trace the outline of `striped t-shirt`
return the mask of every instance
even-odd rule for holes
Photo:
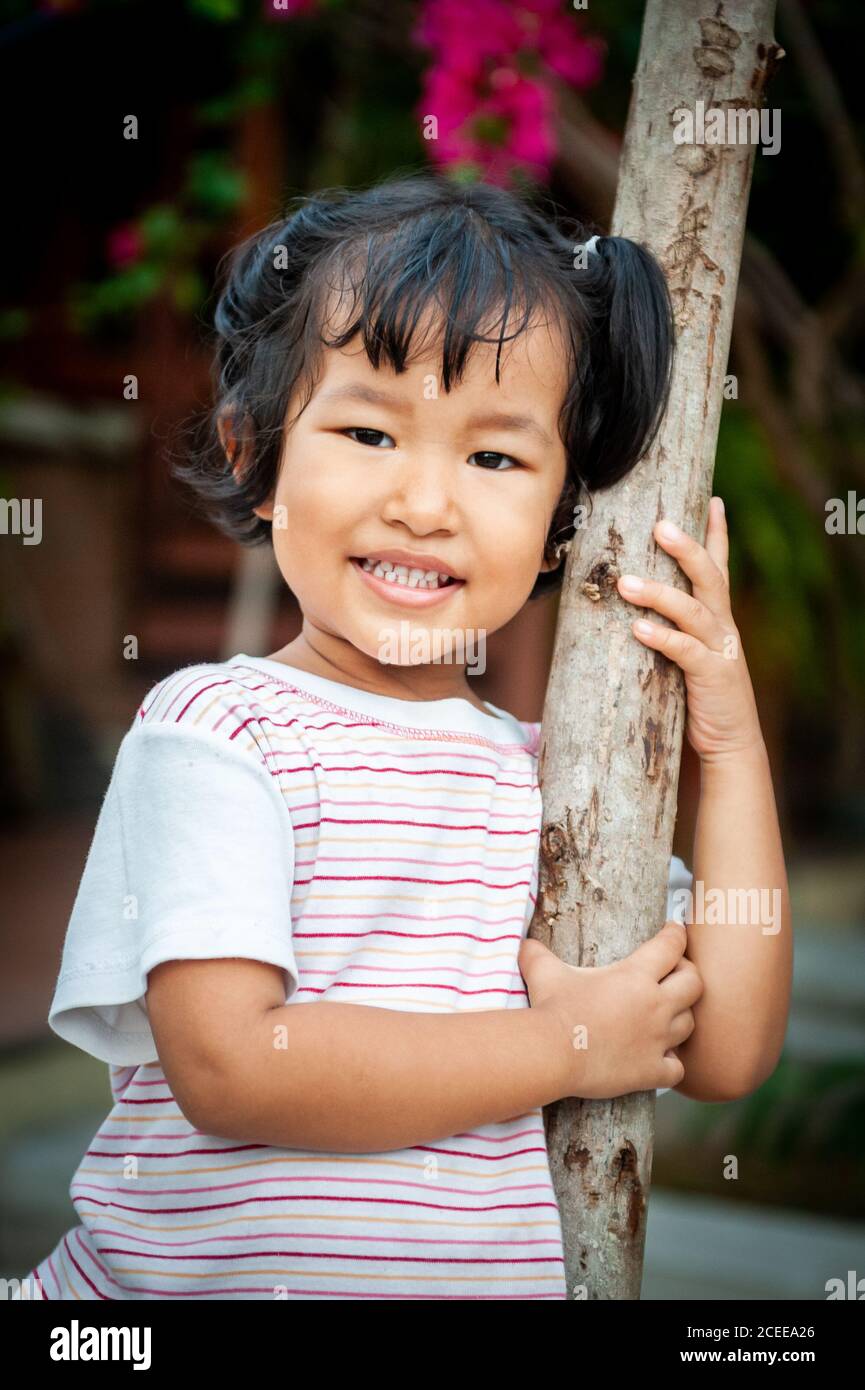
[[[426,1013],[530,1006],[516,957],[535,908],[542,805],[536,774],[540,724],[521,722],[493,705],[486,714],[463,698],[416,702],[373,694],[243,653],[226,662],[183,667],[151,688],[118,752],[68,927],[49,1023],[57,1034],[109,1064],[113,1105],[73,1176],[70,1193],[79,1222],[31,1273],[43,1298],[52,1299],[565,1299],[561,1224],[547,1158],[541,1109],[433,1142],[378,1153],[344,1154],[236,1142],[199,1132],[180,1112],[159,1063],[144,999],[149,969],[171,958],[249,957],[284,968],[288,1004],[325,999]],[[680,860],[674,859],[671,885],[690,881]]]

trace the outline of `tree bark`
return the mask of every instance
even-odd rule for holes
[[[663,925],[684,724],[684,684],[679,667],[639,644],[629,628],[638,611],[619,597],[615,580],[628,571],[688,588],[683,574],[651,537],[656,519],[667,515],[700,539],[704,538],[755,144],[674,144],[675,110],[761,108],[764,88],[782,54],[772,35],[774,0],[648,0],[621,161],[611,232],[645,243],[664,267],[674,304],[677,342],[670,403],[656,441],[640,465],[621,484],[594,496],[592,515],[574,537],[566,570],[543,715],[539,770],[544,805],[538,900],[530,931],[562,959],[576,966],[604,966],[629,954]],[[545,1109],[547,1147],[562,1220],[569,1297],[595,1299],[639,1298],[654,1134],[654,1092],[639,1092],[610,1101],[564,1100]]]

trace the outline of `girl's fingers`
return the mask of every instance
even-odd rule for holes
[[[694,595],[705,604],[714,614],[729,616],[729,591],[723,574],[715,560],[704,547],[669,520],[664,519],[656,524],[653,534],[658,542],[678,563],[691,582]]]
[[[670,585],[632,575],[622,575],[618,581],[618,588],[627,601],[634,604],[649,607],[671,620],[683,632],[697,639],[711,650],[722,652],[725,633],[714,614],[698,599]]]
[[[724,502],[719,496],[713,496],[710,501],[710,507],[705,548],[718,567],[729,590],[728,560],[729,544]]]
[[[700,675],[705,673],[710,654],[705,645],[694,637],[670,627],[640,619],[633,624],[633,630],[636,637],[645,645],[660,652],[675,662],[686,674]]]

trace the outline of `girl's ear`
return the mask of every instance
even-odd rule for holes
[[[568,540],[544,552],[544,557],[540,566],[540,573],[555,571],[559,569],[562,563],[562,557],[570,548],[572,540]]]
[[[233,416],[227,408],[223,408],[217,413],[216,426],[222,448],[232,469],[235,480],[239,482],[243,469],[243,458],[235,432]]]
[[[217,415],[217,429],[222,447],[231,466],[233,475],[239,486],[242,482],[246,464],[247,445],[240,445],[235,430],[234,417],[228,408],[223,408]],[[265,503],[252,509],[254,513],[263,519],[272,521],[274,498],[272,493],[270,497]]]

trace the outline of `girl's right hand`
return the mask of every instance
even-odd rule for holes
[[[667,921],[657,934],[620,961],[604,967],[573,967],[561,961],[539,941],[528,937],[521,945],[518,961],[532,1008],[543,1010],[555,1021],[561,1041],[560,1070],[564,1096],[605,1099],[644,1090],[678,1086],[686,1070],[673,1049],[689,1037],[695,1025],[692,1007],[703,993],[703,983],[696,966],[683,955],[687,942],[687,929],[675,921]]]

